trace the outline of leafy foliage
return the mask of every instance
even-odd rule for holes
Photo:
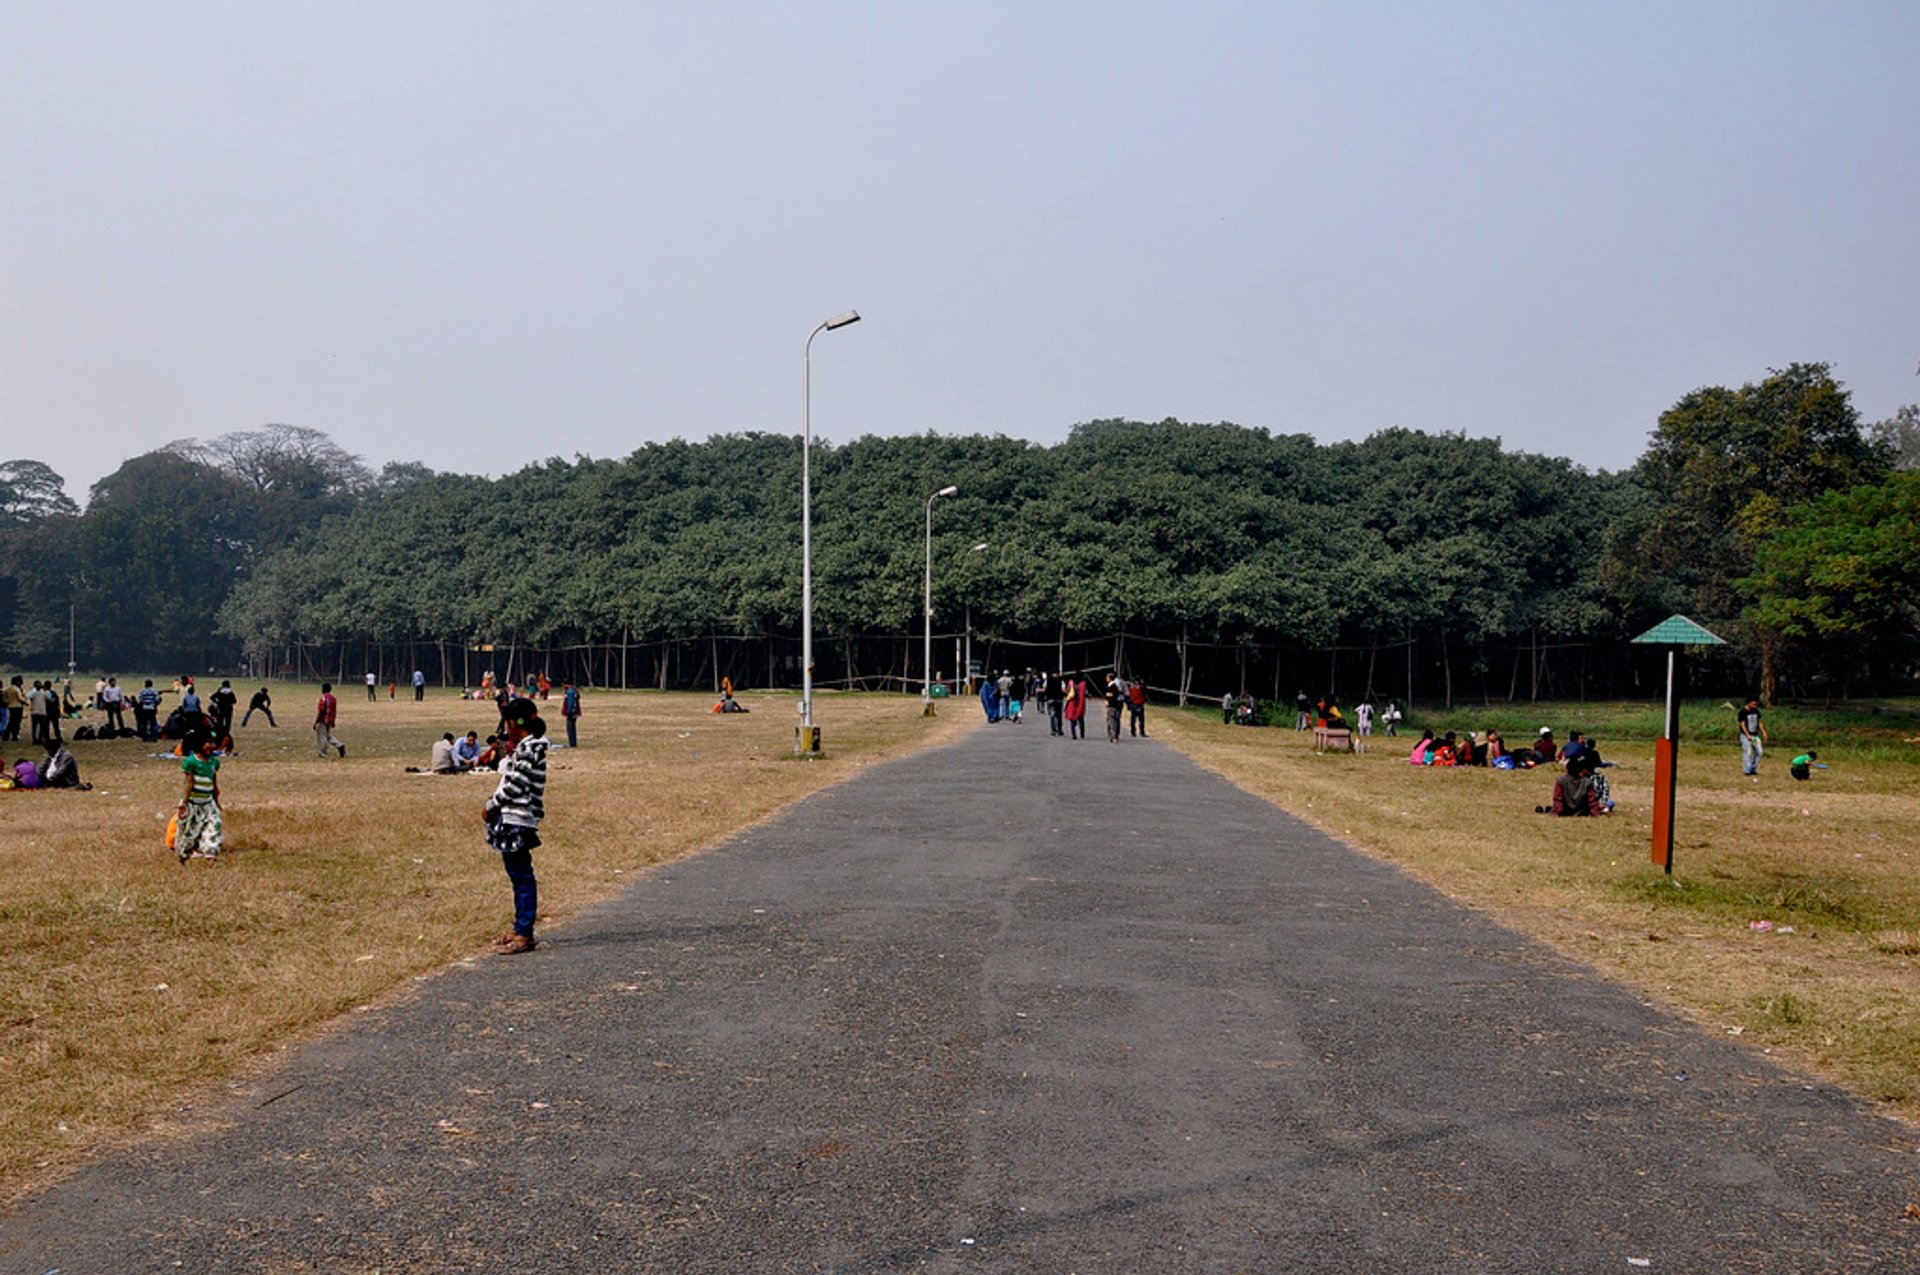
[[[1844,391],[1824,366],[1809,363],[1736,390],[1701,388],[1662,416],[1648,452],[1630,474],[1593,473],[1562,459],[1505,451],[1496,441],[1395,429],[1336,445],[1229,424],[1093,420],[1051,448],[1002,437],[921,435],[813,446],[815,629],[847,638],[917,632],[927,569],[927,496],[951,483],[960,490],[932,507],[933,606],[937,623],[956,624],[964,608],[987,635],[1044,640],[1125,630],[1236,650],[1415,644],[1439,654],[1464,644],[1484,677],[1488,648],[1618,640],[1675,609],[1752,637],[1886,630],[1902,585],[1892,536],[1873,523],[1895,505],[1801,507],[1887,475],[1888,446],[1865,438]],[[377,477],[315,430],[275,426],[135,457],[94,488],[84,514],[66,502],[55,474],[32,460],[0,467],[0,660],[63,662],[68,606],[84,617],[81,657],[101,666],[197,666],[298,643],[458,642],[557,645],[796,633],[800,623],[800,440],[762,433],[650,444],[621,460],[547,459],[493,481],[390,463]],[[1880,548],[1853,554],[1879,571],[1842,600],[1839,584],[1801,588],[1792,576],[1840,534],[1821,519],[1847,518]]]

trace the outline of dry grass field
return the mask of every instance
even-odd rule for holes
[[[442,731],[492,730],[494,709],[444,693],[367,703],[362,687],[346,687],[337,734],[349,746],[346,760],[318,760],[310,727],[317,687],[275,686],[277,730],[256,715],[221,770],[228,850],[219,863],[178,863],[164,845],[164,824],[182,789],[178,762],[133,739],[75,745],[92,792],[0,792],[0,935],[11,967],[0,1000],[0,1198],[52,1177],[88,1154],[166,1120],[201,1087],[217,1083],[343,1013],[455,959],[490,956],[487,944],[511,922],[511,888],[483,837],[480,809],[494,786],[490,777],[410,775]],[[826,753],[809,761],[792,756],[796,697],[743,695],[749,715],[711,715],[708,695],[589,692],[579,748],[552,753],[545,845],[536,853],[544,927],[616,891],[637,872],[692,852],[871,762],[954,737],[978,718],[961,710],[922,720],[916,701],[898,696],[825,696],[818,703]],[[552,738],[565,741],[557,696],[548,709]],[[23,742],[9,756],[40,755]]]
[[[1478,731],[1491,723],[1512,741],[1528,740],[1541,723],[1566,731],[1602,723],[1618,812],[1606,819],[1557,819],[1532,813],[1550,800],[1552,773],[1412,768],[1406,759],[1415,737],[1375,738],[1365,756],[1314,753],[1311,733],[1221,726],[1217,713],[1160,713],[1155,733],[1209,768],[1470,904],[1782,1061],[1826,1075],[1912,1121],[1920,1114],[1920,871],[1920,743],[1920,720],[1909,705],[1871,715],[1781,711],[1768,715],[1775,739],[1757,781],[1741,776],[1737,747],[1726,730],[1682,728],[1674,875],[1668,877],[1650,861],[1653,733],[1658,730],[1658,709],[1565,705],[1500,711],[1464,710],[1435,727]],[[1810,745],[1832,766],[1805,783],[1788,778],[1786,759]]]
[[[457,959],[498,959],[486,947],[510,920],[510,888],[480,832],[487,777],[407,775],[442,730],[491,729],[492,708],[437,692],[423,704],[341,697],[346,761],[316,759],[309,726],[314,687],[278,686],[279,729],[255,719],[222,771],[229,851],[219,864],[177,864],[163,846],[163,822],[180,792],[178,763],[133,740],[79,746],[91,793],[0,793],[0,935],[14,967],[0,994],[0,1198],[49,1179],[92,1153],[165,1123],[200,1094],[349,1011]],[[1602,729],[1620,814],[1598,821],[1536,817],[1552,786],[1549,774],[1412,769],[1404,759],[1411,740],[1378,739],[1366,756],[1314,755],[1308,734],[1221,726],[1215,714],[1154,710],[1154,734],[1232,780],[1515,926],[1782,1060],[1822,1072],[1911,1119],[1920,1113],[1920,872],[1919,717],[1909,705],[1879,716],[1779,712],[1770,718],[1777,739],[1759,783],[1741,778],[1734,745],[1702,726],[1682,753],[1676,875],[1669,879],[1647,861],[1654,710],[1589,705],[1461,714],[1442,729],[1497,727],[1519,741],[1540,721]],[[827,756],[810,762],[793,758],[794,697],[746,695],[749,716],[713,716],[705,695],[590,693],[579,751],[555,751],[540,868],[544,933],[653,865],[688,854],[871,762],[953,738],[980,719],[965,701],[926,722],[910,697],[833,695],[820,701]],[[1833,766],[1808,784],[1787,779],[1784,759],[1811,742]]]

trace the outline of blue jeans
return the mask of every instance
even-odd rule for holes
[[[537,914],[537,885],[530,850],[502,852],[502,861],[513,888],[515,913],[513,928],[516,933],[532,938]]]
[[[1760,736],[1743,734],[1741,738],[1743,773],[1747,775],[1756,775],[1759,762],[1764,751],[1764,746]]]
[[[577,717],[569,716],[565,718],[567,737],[567,745],[569,749],[577,748]]]

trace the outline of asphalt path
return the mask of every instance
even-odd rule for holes
[[[0,1271],[9,1272],[932,1272],[1909,1272],[1920,1269],[1916,1135],[1846,1095],[1676,1017],[1245,794],[1154,741],[1060,740],[1032,719],[869,770],[549,931],[535,954],[475,957],[292,1054],[284,1067],[236,1089],[198,1129],[107,1158],[0,1218]]]

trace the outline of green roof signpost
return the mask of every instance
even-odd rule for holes
[[[1657,742],[1652,844],[1652,860],[1671,876],[1672,870],[1675,796],[1677,789],[1677,748],[1679,740],[1679,704],[1677,696],[1676,665],[1679,648],[1724,645],[1724,640],[1685,616],[1676,614],[1633,639],[1634,644],[1666,645],[1668,649],[1665,727],[1663,737]]]

